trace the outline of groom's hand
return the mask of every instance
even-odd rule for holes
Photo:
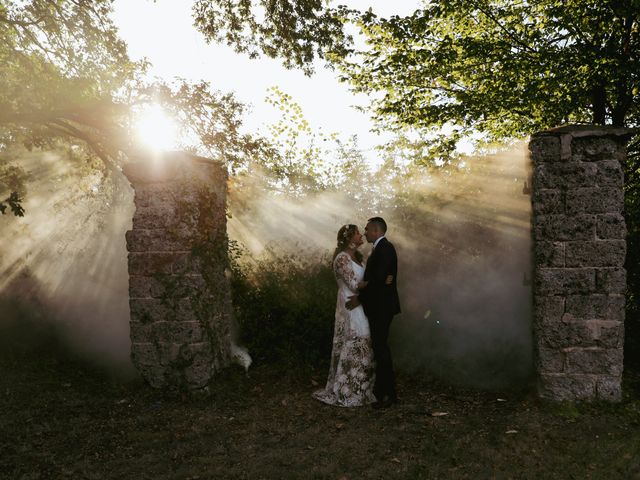
[[[352,310],[361,304],[359,300],[358,296],[354,295],[355,296],[350,296],[348,301],[347,301],[345,305],[348,310]]]

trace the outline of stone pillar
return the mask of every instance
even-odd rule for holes
[[[539,396],[555,400],[621,400],[626,274],[624,266],[626,252],[626,228],[623,216],[623,171],[621,163],[626,157],[626,143],[631,133],[629,129],[588,126],[567,126],[538,133],[532,137],[529,146],[533,165],[532,194],[534,256],[533,317]]]
[[[220,163],[183,153],[173,152],[129,163],[123,170],[135,190],[135,211],[132,230],[126,233],[128,256],[132,354],[133,363],[149,384],[158,388],[194,390],[205,387],[215,373],[229,363],[231,307],[230,290],[225,274],[227,262],[226,207],[227,172]]]

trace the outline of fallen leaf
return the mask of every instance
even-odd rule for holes
[[[497,401],[500,402],[506,402],[507,400],[503,398],[497,398]]]
[[[402,462],[396,457],[395,457],[391,459],[392,462],[400,464]]]
[[[516,430],[509,430],[504,433],[508,434],[516,434],[519,432]]]
[[[433,417],[439,417],[448,415],[448,412],[432,412],[430,415]]]
[[[336,428],[339,429],[343,428],[344,427],[344,423],[341,423],[339,422],[335,424]]]

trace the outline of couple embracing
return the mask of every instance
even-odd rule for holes
[[[397,401],[394,372],[388,341],[389,328],[394,315],[401,313],[397,288],[397,255],[394,247],[386,238],[387,224],[380,216],[368,220],[364,236],[374,246],[365,266],[359,248],[363,243],[363,237],[356,225],[344,225],[338,232],[333,267],[338,286],[333,343],[329,375],[325,388],[314,392],[314,398],[331,405],[348,407],[372,404],[373,408],[386,408]]]

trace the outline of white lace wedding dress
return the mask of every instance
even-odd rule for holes
[[[334,260],[333,265],[338,287],[332,354],[329,374],[325,388],[313,393],[314,398],[331,405],[348,407],[365,405],[377,401],[372,391],[374,383],[375,367],[368,320],[361,305],[350,311],[344,306],[349,297],[358,293],[357,286],[364,276],[364,267],[353,261],[350,255],[345,252],[340,252]]]

